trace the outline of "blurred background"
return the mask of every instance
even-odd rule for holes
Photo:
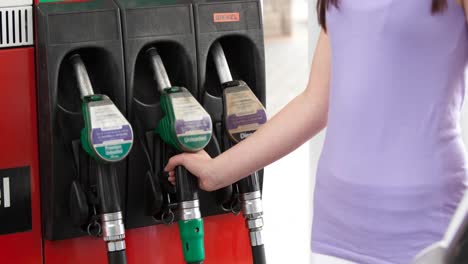
[[[265,240],[268,264],[298,263],[313,263],[310,251],[310,241],[311,225],[313,217],[313,194],[316,168],[322,147],[325,133],[323,132],[291,154],[266,168],[266,177],[264,185]],[[304,90],[307,84],[310,64],[320,30],[315,10],[316,0],[263,0],[266,56],[267,82],[267,109],[271,117],[297,95]],[[461,116],[462,135],[466,145],[468,141],[468,108],[465,102]],[[337,264],[333,260],[313,264]]]
[[[312,194],[316,167],[324,135],[320,135],[291,154],[266,168],[266,176],[264,188],[265,238],[268,262],[270,264],[299,263],[311,263],[310,248],[310,230],[312,218]],[[270,118],[297,95],[303,91],[307,85],[309,72],[309,65],[318,33],[315,15],[312,8],[316,4],[311,0],[263,0],[266,59],[267,87],[267,108]]]

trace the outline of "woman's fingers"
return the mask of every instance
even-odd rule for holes
[[[175,185],[177,176],[175,170],[177,166],[183,166],[195,176],[199,179],[199,184],[205,188],[201,188],[205,190],[207,186],[202,182],[210,182],[209,175],[205,173],[205,169],[208,165],[208,161],[212,158],[203,150],[196,153],[184,153],[174,156],[169,159],[168,163],[164,169],[168,174],[168,181]]]
[[[164,170],[167,172],[169,172],[174,171],[176,167],[180,165],[185,165],[183,164],[184,162],[185,154],[180,154],[175,156],[174,156],[169,159],[168,163],[165,168]]]
[[[176,182],[175,173],[174,171],[171,171],[167,174],[169,174],[168,181],[172,183],[171,184],[175,185]]]
[[[174,185],[176,184],[176,180],[175,177],[169,177],[168,179],[171,184]]]

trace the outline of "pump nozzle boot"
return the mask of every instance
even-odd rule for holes
[[[223,100],[224,110],[223,114],[225,131],[229,137],[232,144],[237,144],[251,135],[262,125],[267,121],[266,110],[252,91],[245,82],[233,80],[223,48],[219,42],[215,42],[211,51],[223,92]],[[258,173],[257,172],[239,181],[237,184],[239,191],[243,215],[245,219],[250,238],[254,264],[261,264],[266,263],[262,234],[263,226],[263,212],[260,185]]]

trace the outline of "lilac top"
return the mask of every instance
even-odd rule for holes
[[[430,0],[340,0],[340,8],[330,7],[327,16],[332,55],[332,70],[328,127],[325,143],[317,173],[312,241],[312,250],[317,253],[335,256],[362,264],[408,264],[419,251],[442,238],[444,232],[466,188],[467,165],[464,145],[462,141],[459,120],[464,94],[464,74],[468,56],[468,33],[463,9],[452,0],[448,0],[449,6],[445,12],[431,16]]]

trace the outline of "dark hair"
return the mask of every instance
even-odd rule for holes
[[[327,9],[330,5],[330,4],[335,6],[338,7],[339,1],[340,0],[318,0],[317,3],[317,10],[318,20],[321,27],[325,30],[326,30],[326,13]],[[443,11],[447,6],[447,0],[432,0],[432,5],[431,10],[433,14]]]

